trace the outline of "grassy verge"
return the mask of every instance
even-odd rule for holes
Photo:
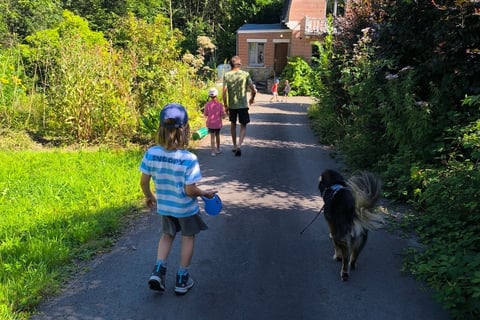
[[[0,319],[26,319],[32,309],[43,296],[55,293],[71,271],[75,261],[89,257],[100,249],[110,245],[119,229],[123,216],[137,206],[141,197],[138,166],[144,151],[116,151],[108,150],[71,152],[56,150],[54,151],[16,151],[0,152],[0,266]]]

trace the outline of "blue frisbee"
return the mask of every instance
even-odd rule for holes
[[[215,216],[219,214],[222,208],[222,202],[220,198],[216,193],[213,198],[208,198],[203,196],[201,197],[203,200],[205,204],[204,209],[207,214],[213,216]]]

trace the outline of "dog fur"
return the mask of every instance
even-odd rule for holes
[[[329,227],[331,237],[335,252],[333,258],[338,261],[342,260],[342,265],[340,275],[342,280],[345,281],[349,278],[350,269],[355,269],[358,257],[365,245],[368,238],[368,231],[377,229],[383,225],[384,221],[382,216],[373,210],[380,196],[381,190],[381,182],[374,174],[367,172],[362,172],[351,177],[346,181],[340,173],[334,170],[328,169],[323,172],[319,178],[318,187],[324,201],[324,215]]]

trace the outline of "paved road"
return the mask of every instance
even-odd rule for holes
[[[341,282],[339,275],[340,265],[332,260],[333,253],[325,222],[321,216],[302,236],[300,232],[323,206],[317,190],[317,177],[324,168],[341,168],[331,157],[329,148],[319,145],[309,126],[306,114],[307,100],[300,98],[291,98],[288,103],[268,103],[269,95],[259,95],[255,106],[251,108],[252,119],[241,157],[232,156],[228,125],[223,128],[223,154],[211,158],[206,138],[199,147],[198,152],[204,177],[202,187],[217,186],[224,203],[222,215],[215,217],[204,216],[210,229],[198,236],[191,271],[197,285],[185,296],[179,297],[173,294],[174,271],[178,261],[179,246],[176,242],[170,257],[166,293],[150,292],[146,282],[154,263],[158,238],[159,223],[158,216],[144,213],[111,252],[97,258],[90,266],[89,271],[75,279],[61,296],[39,307],[39,314],[31,319],[56,319],[83,320],[132,319],[264,320],[302,319],[383,320],[436,320],[449,319],[448,315],[430,296],[420,283],[400,272],[402,253],[407,241],[385,231],[373,232],[359,260],[358,269],[353,271],[349,282]]]

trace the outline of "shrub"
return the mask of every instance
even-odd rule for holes
[[[480,171],[472,163],[450,163],[449,168],[442,170],[428,170],[423,173],[423,188],[419,196],[419,201],[424,205],[424,213],[418,216],[415,224],[422,243],[426,244],[426,250],[422,252],[411,251],[412,254],[406,262],[407,268],[418,278],[427,282],[435,290],[435,297],[451,310],[455,319],[477,319],[480,315],[480,271],[480,256],[477,251],[480,246],[480,219],[479,214],[480,194],[477,189],[480,184]]]
[[[369,168],[382,174],[386,192],[393,200],[408,201],[420,212],[410,220],[425,247],[423,252],[412,250],[406,266],[417,278],[424,280],[436,290],[435,297],[451,310],[454,319],[476,319],[480,316],[478,259],[480,217],[479,213],[480,111],[479,49],[480,45],[478,12],[480,3],[468,1],[443,1],[442,5],[427,1],[398,1],[382,0],[368,5],[358,2],[346,18],[337,22],[332,48],[333,52],[327,71],[319,67],[313,71],[322,81],[320,105],[310,110],[320,133],[336,144],[352,170]]]
[[[299,57],[289,57],[287,65],[284,69],[281,78],[289,80],[291,87],[290,93],[292,96],[303,95],[310,95],[312,92],[312,84],[310,80],[312,69],[309,65],[303,58]]]

